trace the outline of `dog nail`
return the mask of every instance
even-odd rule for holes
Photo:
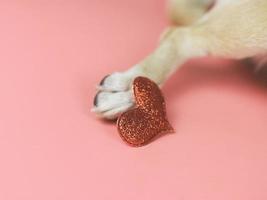
[[[107,77],[111,75],[106,75],[100,82],[100,86],[103,85]]]
[[[95,95],[93,103],[96,108],[98,104],[98,95],[101,93],[99,92]]]

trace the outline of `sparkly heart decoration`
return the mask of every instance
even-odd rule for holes
[[[117,123],[118,131],[123,140],[127,143],[132,146],[142,146],[146,144],[150,141],[156,136],[163,133],[169,132],[173,132],[174,130],[168,121],[166,115],[166,110],[164,98],[157,84],[147,78],[143,77],[137,77],[133,83],[133,90],[136,103],[136,108],[130,110],[122,114],[118,119]]]

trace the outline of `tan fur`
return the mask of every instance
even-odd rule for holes
[[[261,54],[266,54],[267,50],[267,0],[236,0],[230,3],[220,4],[212,10],[208,14],[198,21],[187,27],[178,27],[170,33],[154,52],[143,61],[138,64],[139,68],[156,81],[160,83],[174,70],[173,68],[178,67],[185,61],[190,58],[200,56],[212,55],[221,57],[238,59],[255,56]],[[175,0],[181,2],[184,0]]]
[[[213,8],[207,12],[209,6],[213,3],[213,0],[170,0],[170,11],[171,19],[178,25],[168,28],[163,35],[158,48],[143,60],[126,72],[116,73],[108,77],[100,87],[99,91],[105,93],[110,92],[110,102],[103,100],[100,104],[95,106],[94,111],[103,117],[110,118],[116,117],[119,113],[129,109],[118,109],[117,103],[115,108],[107,105],[112,103],[112,92],[118,92],[123,96],[128,95],[126,99],[130,99],[126,103],[134,104],[131,95],[131,82],[137,76],[145,76],[150,78],[160,85],[178,68],[186,61],[192,58],[210,55],[219,56],[225,58],[240,59],[250,57],[261,57],[261,66],[267,54],[267,0],[217,0]],[[105,109],[101,109],[102,103],[105,108],[110,108],[109,110]],[[185,25],[180,27],[179,24]]]

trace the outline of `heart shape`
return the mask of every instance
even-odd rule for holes
[[[173,132],[174,130],[168,121],[166,115],[166,110],[164,98],[157,84],[147,78],[143,77],[137,77],[133,83],[133,90],[136,103],[136,107],[122,114],[118,119],[117,123],[118,131],[123,140],[127,143],[132,146],[142,146],[146,144],[159,134],[169,132]]]

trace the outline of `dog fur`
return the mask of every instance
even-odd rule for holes
[[[267,0],[216,0],[178,0],[169,0],[169,10],[170,18],[176,25],[167,29],[162,35],[159,46],[148,56],[143,60],[125,72],[116,72],[104,78],[98,87],[98,92],[95,98],[93,111],[102,118],[113,119],[135,105],[131,88],[131,84],[135,77],[140,76],[145,76],[155,81],[158,85],[162,85],[166,81],[170,75],[182,66],[189,59],[198,57],[211,56],[234,59],[255,58],[255,62],[260,67],[266,64],[267,60]]]

